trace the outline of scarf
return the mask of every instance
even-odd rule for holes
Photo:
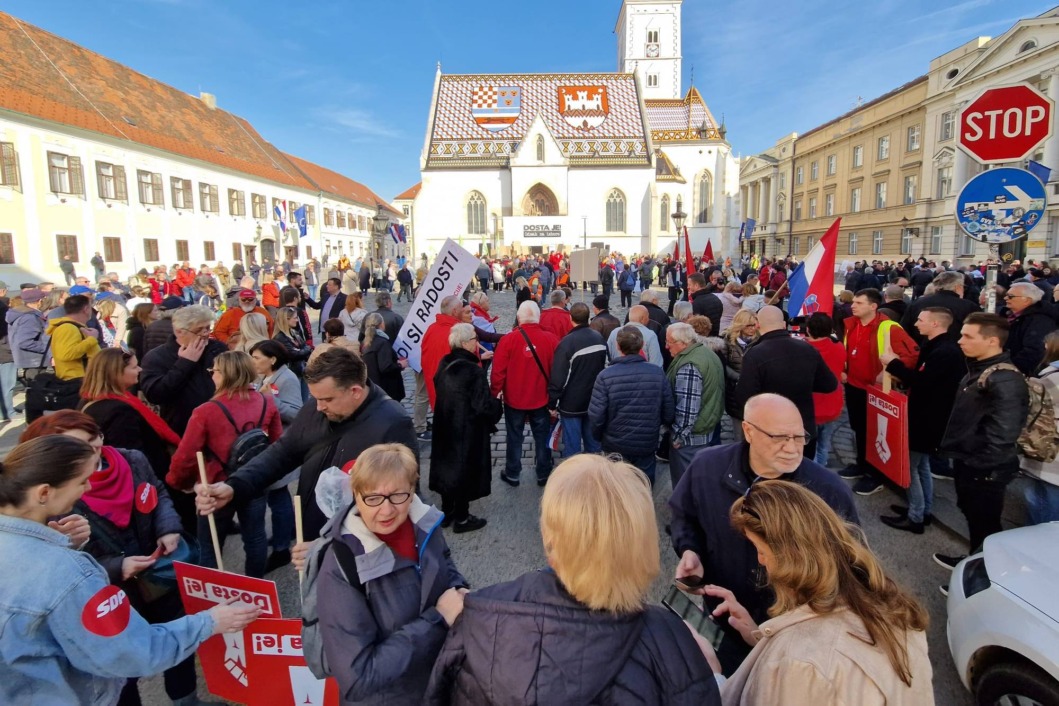
[[[472,303],[471,306],[474,315],[484,319],[491,323],[495,323],[499,318],[499,316],[492,317],[488,315],[488,313],[482,309],[476,304]]]
[[[125,458],[114,447],[104,446],[101,452],[101,467],[90,476],[91,489],[83,495],[82,499],[94,513],[106,519],[120,529],[124,529],[129,526],[134,498],[132,470]]]
[[[146,405],[136,396],[127,392],[123,395],[111,394],[99,396],[96,400],[116,400],[126,403],[139,413],[152,429],[165,443],[175,446],[179,446],[180,438],[168,425],[163,419]]]

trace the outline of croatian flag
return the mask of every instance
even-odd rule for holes
[[[398,235],[400,239],[401,243],[407,243],[407,233],[405,227],[402,225],[398,225]]]
[[[399,244],[401,242],[398,233],[398,228],[397,224],[390,224],[389,231],[393,240],[395,244]]]
[[[835,264],[838,237],[841,219],[839,217],[832,225],[803,261],[789,277],[790,298],[788,304],[788,313],[792,316],[808,316],[819,311],[831,315],[833,311]]]
[[[286,216],[287,201],[280,201],[274,208],[274,214],[279,224],[281,231],[285,234],[287,229]]]

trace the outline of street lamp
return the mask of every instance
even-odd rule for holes
[[[678,244],[683,233],[683,229],[687,216],[687,214],[682,210],[678,203],[678,210],[672,214],[672,218],[676,227],[676,235]]]
[[[373,229],[371,247],[371,256],[372,266],[374,269],[374,260],[381,257],[381,244],[389,223],[389,217],[384,215],[382,206],[378,205],[376,214],[373,218]]]

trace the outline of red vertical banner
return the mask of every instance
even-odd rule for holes
[[[686,226],[684,226],[684,235],[685,257],[686,261],[685,266],[686,273],[688,277],[695,272],[692,254],[690,247],[690,242],[688,230]]]
[[[881,386],[871,386],[867,392],[866,460],[903,489],[910,486],[910,464],[908,434],[908,419],[907,398],[904,394],[895,391],[885,392]]]

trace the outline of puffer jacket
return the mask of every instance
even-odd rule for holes
[[[660,606],[647,606],[640,614],[619,615],[589,609],[570,596],[552,571],[537,571],[508,582],[476,591],[466,597],[461,617],[452,628],[432,672],[425,702],[434,706],[454,704],[501,704],[508,706],[527,704],[605,704],[609,705],[650,704],[717,706],[721,703],[715,678],[683,621]]]
[[[976,480],[1010,481],[1019,468],[1016,442],[1028,416],[1028,388],[1023,375],[1017,371],[1006,369],[995,370],[988,377],[984,385],[979,385],[979,378],[986,369],[998,363],[1012,365],[1011,356],[1005,352],[984,360],[968,360],[968,374],[961,380],[944,435],[939,448],[944,456],[960,461]]]
[[[605,341],[601,335],[587,325],[579,325],[572,330],[560,342],[555,352],[548,388],[550,409],[557,409],[564,416],[582,416],[587,414],[594,384],[597,377],[605,368],[607,360],[607,350]]]
[[[155,348],[162,346],[168,343],[173,336],[173,329],[171,317],[173,312],[167,311],[162,311],[160,319],[152,322],[146,327],[143,337],[143,350],[144,356]],[[143,361],[141,357],[140,361],[141,365]]]
[[[1044,356],[1044,338],[1052,331],[1056,329],[1056,323],[1051,314],[1042,302],[1038,302],[1028,307],[1011,321],[1009,334],[1003,350],[1010,353],[1012,363],[1018,367],[1024,375],[1032,375],[1036,373]]]
[[[648,362],[638,354],[621,356],[597,376],[589,408],[589,418],[594,436],[601,441],[603,451],[619,453],[633,457],[653,454],[657,447],[659,427],[673,423],[675,415],[675,404],[672,388],[661,368]]]
[[[449,630],[435,606],[439,597],[450,588],[467,587],[467,582],[454,565],[441,528],[442,513],[413,495],[408,517],[414,526],[419,555],[417,563],[398,555],[367,528],[353,505],[334,516],[339,520],[324,530],[333,540],[347,545],[357,560],[356,586],[346,580],[332,550],[322,560],[317,587],[320,631],[326,657],[339,687],[341,704],[421,704],[432,666]]]
[[[48,346],[49,337],[45,333],[46,318],[40,311],[24,306],[20,306],[8,310],[5,317],[8,327],[8,342],[10,346],[14,363],[17,368],[25,369],[41,367],[43,354]]]
[[[64,316],[48,321],[46,332],[51,338],[51,354],[54,360],[56,376],[62,380],[71,380],[84,377],[88,360],[100,351],[99,341],[95,337],[85,336],[81,331],[82,325]]]

